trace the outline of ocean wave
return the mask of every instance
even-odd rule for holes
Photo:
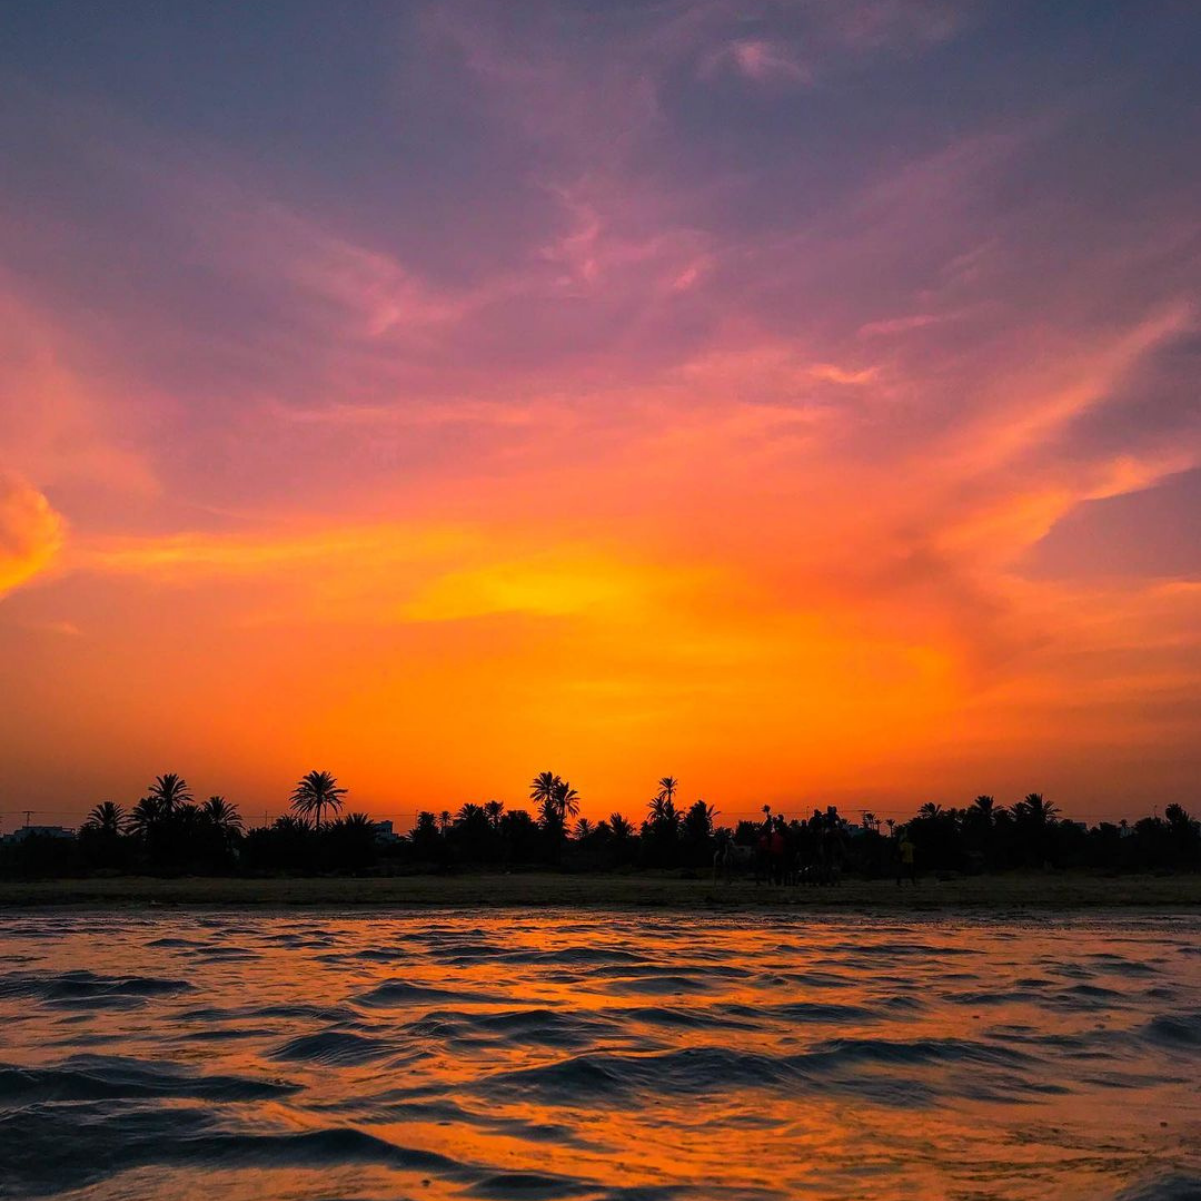
[[[369,1164],[402,1170],[431,1173],[466,1184],[477,1176],[458,1161],[437,1153],[403,1146],[366,1132],[341,1126],[300,1132],[253,1133],[223,1128],[211,1111],[192,1107],[145,1109],[114,1113],[90,1104],[73,1107],[31,1106],[0,1116],[0,1134],[6,1150],[0,1160],[0,1194],[17,1197],[50,1195],[65,1189],[78,1189],[140,1166],[195,1167],[210,1171],[234,1168],[324,1168],[339,1165]]]
[[[827,1086],[846,1091],[869,1094],[890,1103],[902,1096],[928,1096],[919,1080],[871,1079],[864,1073],[867,1068],[910,1068],[959,1066],[977,1071],[982,1068],[1014,1069],[1032,1063],[1031,1057],[1018,1051],[964,1040],[934,1039],[898,1042],[874,1039],[839,1039],[822,1042],[797,1055],[772,1055],[715,1046],[688,1048],[657,1054],[590,1052],[550,1064],[495,1074],[479,1084],[486,1096],[530,1100],[566,1106],[588,1103],[626,1103],[636,1094],[711,1095],[743,1088],[777,1089],[783,1086]],[[971,1091],[977,1086],[965,1079],[964,1090]],[[950,1081],[942,1080],[941,1088],[951,1092]]]
[[[1201,1196],[1201,1175],[1189,1175],[1177,1173],[1164,1173],[1136,1183],[1124,1189],[1114,1197],[1114,1201],[1197,1201]]]
[[[42,973],[17,975],[0,978],[0,1000],[14,998],[35,1000],[61,1007],[86,1006],[130,1007],[144,1004],[150,999],[193,991],[194,985],[182,979],[135,976],[102,976],[86,969],[50,974]]]
[[[1143,1029],[1145,1037],[1156,1043],[1178,1049],[1201,1049],[1201,1012],[1192,1012],[1170,1015],[1159,1015],[1147,1022]]]
[[[436,1004],[450,1001],[459,1004],[490,1004],[503,1003],[507,998],[489,994],[474,993],[469,990],[453,990],[416,984],[400,980],[389,980],[364,993],[351,997],[351,1001],[361,1006],[387,1008]]]
[[[294,1093],[296,1086],[288,1083],[224,1075],[204,1075],[184,1066],[160,1061],[150,1062],[124,1057],[77,1056],[50,1067],[26,1068],[0,1064],[0,1100],[6,1105],[28,1105],[52,1102],[145,1098],[186,1098],[218,1102],[231,1101],[249,1101]]]
[[[350,1032],[337,1030],[326,1030],[314,1034],[298,1036],[272,1051],[269,1058],[284,1061],[297,1061],[332,1066],[359,1065],[383,1058],[393,1052],[394,1048],[386,1042]]]

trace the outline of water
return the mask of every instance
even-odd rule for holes
[[[1120,1198],[1124,1201],[1201,1198],[1201,920],[1194,917],[1030,921],[501,912],[483,915],[439,911],[416,914],[12,914],[0,918],[0,1195],[98,1198],[448,1198],[664,1201],[675,1198]]]

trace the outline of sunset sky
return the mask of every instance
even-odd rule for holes
[[[0,36],[0,829],[26,807],[69,822],[103,798],[134,804],[156,772],[181,771],[198,793],[277,813],[304,770],[331,769],[350,790],[349,807],[399,818],[494,797],[519,806],[536,771],[569,776],[590,816],[640,812],[665,773],[731,818],[761,805],[869,807],[879,814],[1041,790],[1073,817],[1118,817],[1201,800],[1201,5],[911,0],[109,5],[6,3]]]

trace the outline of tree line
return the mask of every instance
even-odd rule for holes
[[[761,820],[741,820],[732,828],[718,824],[720,813],[704,800],[679,805],[679,779],[667,775],[657,781],[640,822],[615,812],[600,821],[580,816],[580,795],[570,782],[547,770],[530,783],[530,808],[509,808],[499,800],[465,803],[456,811],[422,811],[408,833],[391,837],[366,813],[345,811],[348,792],[329,771],[310,771],[298,781],[289,798],[289,812],[269,824],[248,828],[236,804],[217,794],[197,803],[185,779],[174,772],[156,777],[145,796],[128,810],[111,800],[95,805],[73,839],[43,833],[9,836],[0,849],[0,873],[7,875],[146,874],[245,874],[395,873],[426,870],[549,868],[576,871],[656,869],[707,870],[724,847],[746,848],[739,858],[750,864],[771,853],[775,865],[767,878],[804,880],[810,868],[820,865],[822,881],[844,874],[872,878],[893,873],[903,840],[913,844],[919,872],[976,874],[1026,868],[1080,868],[1110,871],[1193,871],[1201,867],[1201,825],[1179,804],[1131,823],[1102,822],[1090,827],[1063,818],[1057,807],[1035,792],[1008,807],[983,794],[961,808],[925,803],[907,822],[881,821],[868,811],[853,824],[833,806],[815,808],[810,816],[789,816],[763,805]]]

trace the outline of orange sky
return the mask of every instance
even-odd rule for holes
[[[19,169],[0,183],[0,700],[6,830],[26,806],[66,822],[105,797],[133,804],[156,772],[182,771],[198,794],[223,793],[252,813],[281,810],[294,779],[312,767],[336,771],[356,807],[399,818],[494,797],[519,805],[538,770],[569,776],[590,815],[639,812],[666,772],[731,818],[767,802],[792,808],[833,801],[883,814],[990,792],[1006,803],[1039,789],[1075,816],[1119,816],[1194,800],[1201,757],[1201,422],[1198,418],[1198,191],[1178,29],[1151,20],[1128,47],[1086,24],[1010,29],[994,6],[864,3],[798,12],[696,3],[616,22],[584,11],[444,5],[349,20],[335,46],[260,16],[187,33],[167,13],[122,32],[88,26],[69,50],[30,17],[0,64],[0,140]],[[1152,78],[1166,99],[1130,108]],[[212,57],[237,32],[246,58]],[[318,54],[321,96],[304,88]]]

